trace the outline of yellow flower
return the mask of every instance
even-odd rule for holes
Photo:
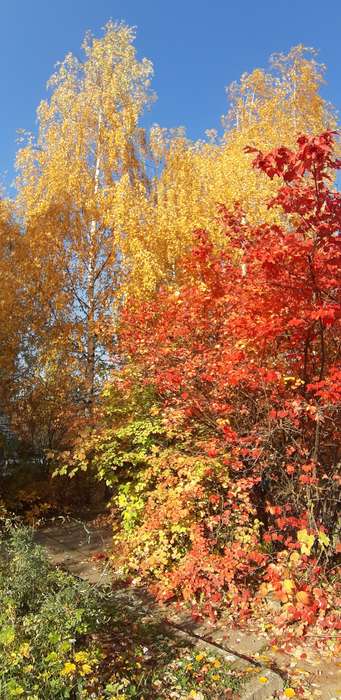
[[[75,653],[75,658],[76,662],[78,662],[85,663],[87,660],[88,662],[88,655],[87,653],[83,651],[78,651],[80,652]]]
[[[83,664],[82,667],[82,672],[81,670],[82,675],[88,675],[92,670],[91,666],[88,664]]]
[[[288,687],[284,690],[284,695],[289,698],[295,697],[296,695],[294,688]]]
[[[219,680],[220,678],[220,676],[216,674],[214,675],[212,675],[212,679],[215,681]]]
[[[19,653],[22,657],[27,658],[30,654],[30,645],[27,643],[23,643],[19,648]]]
[[[195,660],[199,662],[202,660],[203,660],[204,656],[204,654],[200,653],[202,654],[199,654],[195,656]]]
[[[23,669],[25,673],[30,673],[33,669],[33,665],[31,664],[27,665]]]
[[[76,666],[75,664],[70,662],[66,662],[61,672],[61,675],[72,675],[75,671],[76,670]]]
[[[221,662],[217,659],[218,660],[215,660],[214,664],[213,664],[215,668],[219,668],[221,666]]]
[[[258,679],[260,683],[264,684],[268,683],[268,678],[264,676],[260,676],[262,677],[258,677],[260,678]]]

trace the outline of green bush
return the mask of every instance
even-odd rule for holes
[[[1,539],[0,580],[0,698],[6,700],[20,696],[28,700],[49,700],[99,697],[96,691],[97,677],[96,672],[100,658],[98,649],[85,645],[85,638],[104,621],[97,598],[90,585],[49,566],[42,548],[34,544],[30,529],[12,529]]]

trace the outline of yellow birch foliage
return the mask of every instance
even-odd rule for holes
[[[269,71],[257,69],[250,74],[245,74],[227,90],[231,108],[223,120],[224,134],[220,140],[208,131],[208,142],[191,143],[180,131],[169,134],[157,127],[151,133],[151,147],[157,167],[148,192],[139,191],[131,203],[126,229],[129,233],[124,241],[128,255],[132,257],[130,286],[133,294],[146,293],[161,280],[176,272],[176,260],[192,241],[192,233],[195,228],[206,227],[221,246],[227,244],[216,220],[216,205],[220,202],[232,207],[234,202],[240,202],[250,223],[273,220],[277,215],[275,209],[268,211],[266,203],[276,190],[278,184],[250,167],[251,157],[243,152],[246,145],[250,145],[267,151],[279,145],[293,146],[299,133],[318,133],[327,128],[334,128],[336,121],[332,108],[320,97],[319,90],[323,79],[324,67],[316,62],[315,51],[297,45],[286,55],[275,55],[271,58]]]
[[[137,59],[134,45],[134,31],[125,25],[108,22],[102,37],[97,39],[88,33],[83,44],[85,57],[82,62],[69,53],[49,82],[51,99],[42,101],[38,109],[38,138],[30,140],[18,153],[17,206],[25,228],[25,239],[30,252],[30,270],[27,274],[27,282],[51,321],[48,328],[44,327],[41,336],[47,348],[65,347],[70,368],[75,361],[74,375],[83,385],[84,402],[93,403],[96,380],[103,355],[101,341],[105,326],[111,319],[122,265],[120,246],[127,217],[125,212],[129,198],[126,193],[136,182],[145,182],[144,160],[146,149],[144,132],[139,126],[139,116],[153,98],[150,88],[152,67],[149,61]]]

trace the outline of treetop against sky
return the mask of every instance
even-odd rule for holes
[[[36,107],[46,94],[45,86],[56,65],[70,51],[78,55],[85,32],[90,28],[97,36],[108,19],[121,20],[137,28],[136,44],[139,57],[145,56],[153,62],[155,71],[153,85],[159,98],[145,118],[147,123],[160,123],[164,128],[184,125],[190,138],[205,138],[205,129],[220,128],[220,118],[227,110],[225,87],[256,67],[265,67],[272,52],[287,52],[293,46],[301,43],[319,49],[319,60],[327,65],[327,84],[322,89],[323,94],[338,108],[341,100],[338,77],[339,33],[341,6],[337,0],[329,0],[322,6],[318,0],[302,0],[298,3],[283,0],[273,3],[268,0],[232,2],[214,0],[209,5],[203,0],[166,3],[153,0],[98,0],[95,4],[88,0],[61,0],[48,3],[38,0],[28,3],[23,0],[2,0],[0,12],[0,76],[3,100],[6,106],[1,115],[0,171],[7,186],[13,179],[13,165],[16,148],[16,134],[19,129],[36,130]]]

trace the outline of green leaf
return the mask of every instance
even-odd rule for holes
[[[15,637],[15,628],[12,626],[4,626],[0,631],[0,644],[7,646],[11,644],[14,641]]]

